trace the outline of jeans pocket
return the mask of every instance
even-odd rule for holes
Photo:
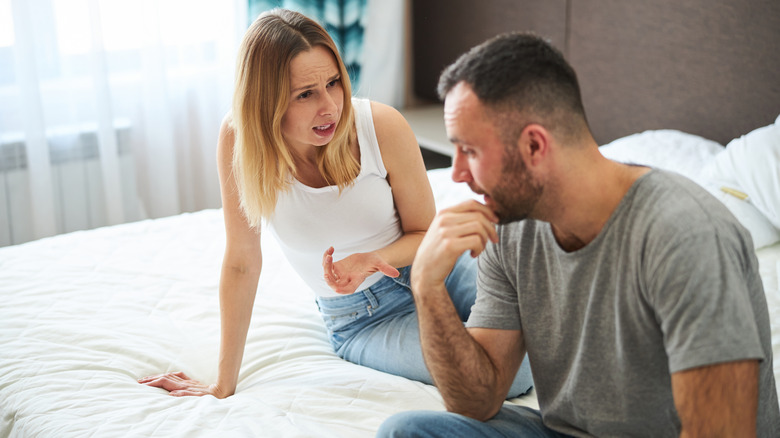
[[[354,332],[360,328],[355,325],[364,315],[361,314],[364,312],[355,311],[347,313],[334,315],[322,315],[326,327],[329,335],[330,341],[335,351],[339,350],[346,340],[353,336]]]

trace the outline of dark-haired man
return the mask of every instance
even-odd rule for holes
[[[601,155],[588,127],[575,73],[558,51],[539,38],[524,34],[507,34],[495,38],[469,51],[443,73],[438,89],[445,102],[445,125],[456,150],[452,178],[484,196],[484,203],[470,201],[439,213],[427,233],[413,263],[412,282],[426,362],[450,412],[410,412],[391,417],[381,428],[378,436],[463,437],[498,436],[745,436],[780,437],[780,413],[773,374],[769,316],[750,236],[725,207],[692,182],[674,173],[609,161]],[[450,302],[442,282],[458,255],[467,250],[479,256],[478,298],[465,329]],[[501,403],[526,351],[532,368],[540,411]]]

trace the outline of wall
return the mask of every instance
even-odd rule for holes
[[[643,130],[669,128],[703,136],[723,144],[758,127],[772,123],[780,112],[780,2],[773,0],[698,0],[694,1],[660,0],[641,2],[618,0],[583,1],[563,0],[533,1],[527,0],[414,0],[412,11],[414,92],[423,99],[436,100],[435,87],[439,72],[462,52],[496,34],[508,31],[532,31],[548,39],[563,52],[578,73],[586,109],[594,136],[600,144]]]

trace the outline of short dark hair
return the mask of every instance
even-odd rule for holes
[[[533,34],[516,32],[499,35],[473,48],[461,56],[441,74],[437,91],[442,100],[460,82],[467,83],[482,103],[498,117],[498,124],[503,132],[504,141],[513,143],[518,138],[523,127],[529,123],[541,123],[551,130],[565,136],[579,135],[587,124],[576,73],[559,51],[546,41]],[[512,116],[510,126],[503,122],[507,113]],[[518,116],[526,122],[519,127]]]

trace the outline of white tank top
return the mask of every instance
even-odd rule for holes
[[[339,296],[325,283],[322,265],[323,254],[332,245],[335,249],[333,257],[335,262],[354,253],[374,251],[390,244],[402,236],[401,223],[394,204],[391,187],[386,178],[387,172],[383,163],[374,127],[369,100],[352,98],[362,168],[353,185],[347,187],[340,194],[338,186],[315,188],[307,186],[294,179],[288,191],[280,193],[274,213],[269,222],[271,230],[277,238],[283,251],[293,268],[318,296]],[[382,278],[383,274],[374,273],[365,280],[357,290],[366,289]]]

